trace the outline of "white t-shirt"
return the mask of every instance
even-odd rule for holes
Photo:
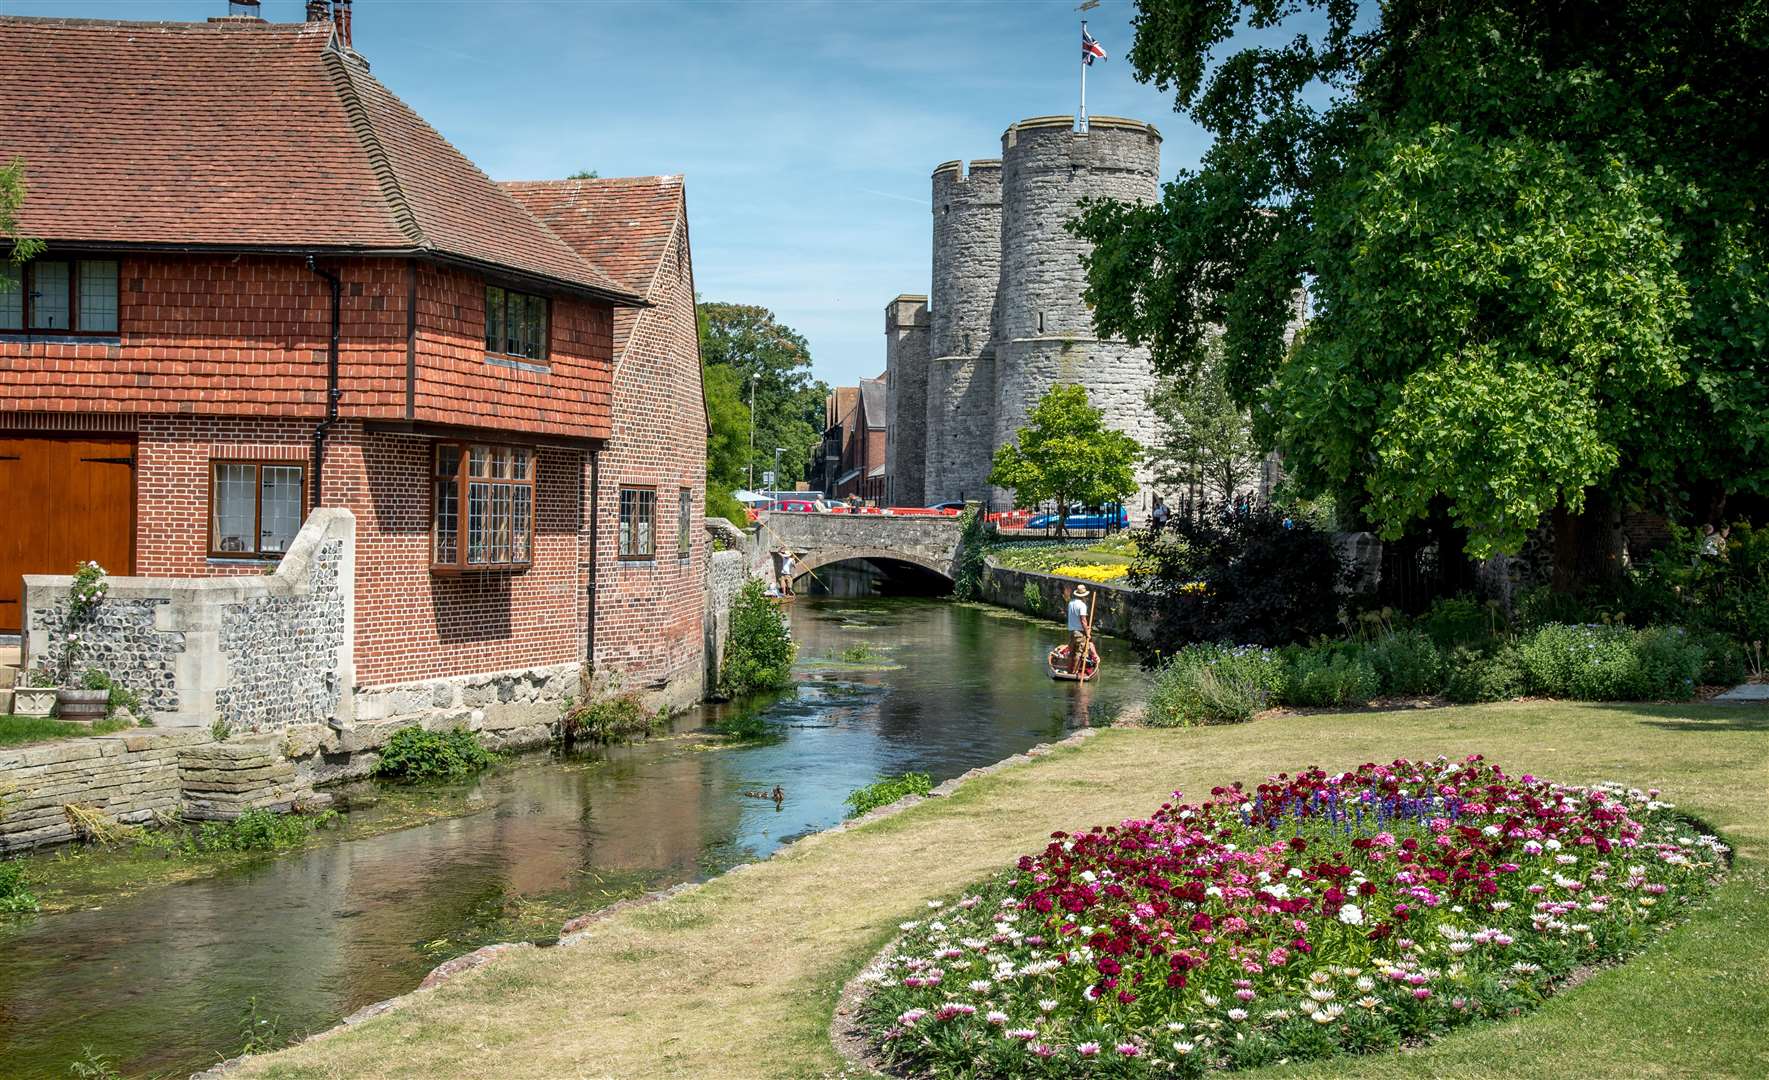
[[[1072,632],[1080,632],[1084,630],[1083,621],[1088,615],[1087,603],[1081,597],[1075,597],[1069,603],[1067,610],[1068,629]]]
[[[782,556],[781,563],[782,574],[786,576],[792,576],[794,565],[794,557],[789,554]]]

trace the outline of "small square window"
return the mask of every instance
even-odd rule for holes
[[[221,557],[279,557],[289,549],[305,517],[305,466],[291,463],[218,461],[212,463],[210,555]]]
[[[547,355],[547,333],[549,318],[549,301],[546,297],[519,292],[492,285],[486,285],[486,329],[485,338],[487,352],[515,356],[538,361],[545,360]]]
[[[650,488],[623,487],[619,490],[618,553],[621,559],[650,559],[655,557],[656,507],[656,491]]]

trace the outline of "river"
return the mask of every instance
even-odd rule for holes
[[[849,792],[886,775],[926,771],[936,783],[1091,723],[1106,723],[1146,685],[1123,642],[1102,640],[1105,670],[1090,686],[1054,682],[1044,672],[1043,655],[1062,636],[1056,626],[935,599],[802,599],[790,609],[801,660],[794,690],[760,704],[777,735],[762,743],[727,747],[692,735],[732,706],[704,706],[677,719],[672,736],[588,752],[524,754],[472,784],[466,796],[483,810],[352,840],[384,807],[353,808],[344,838],[221,875],[104,900],[67,914],[0,919],[0,1077],[63,1077],[88,1046],[128,1076],[182,1076],[239,1052],[248,1026],[284,1041],[327,1026],[365,1005],[412,989],[435,964],[492,940],[552,939],[564,918],[652,888],[708,877],[841,821]],[[831,659],[863,643],[876,655],[858,663]],[[784,791],[780,804],[746,793]]]

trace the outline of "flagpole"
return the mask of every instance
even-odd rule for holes
[[[1089,58],[1084,51],[1080,68],[1080,102],[1078,118],[1080,132],[1086,132],[1088,128],[1085,91],[1086,87],[1086,74]],[[1084,40],[1087,33],[1087,21],[1082,19],[1081,25]]]

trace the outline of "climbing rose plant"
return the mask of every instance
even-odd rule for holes
[[[861,1016],[879,1053],[894,1068],[937,1075],[1187,1077],[1222,1068],[1385,1049],[1474,1020],[1512,1015],[1537,1003],[1576,968],[1629,954],[1723,872],[1727,847],[1672,812],[1656,791],[1558,785],[1526,774],[1516,779],[1477,756],[1459,762],[1399,760],[1332,776],[1318,769],[1275,776],[1249,793],[1237,782],[1198,804],[1167,803],[1150,817],[1072,834],[1057,831],[1043,851],[957,901],[931,900],[925,917],[903,924],[900,944],[872,970]]]

